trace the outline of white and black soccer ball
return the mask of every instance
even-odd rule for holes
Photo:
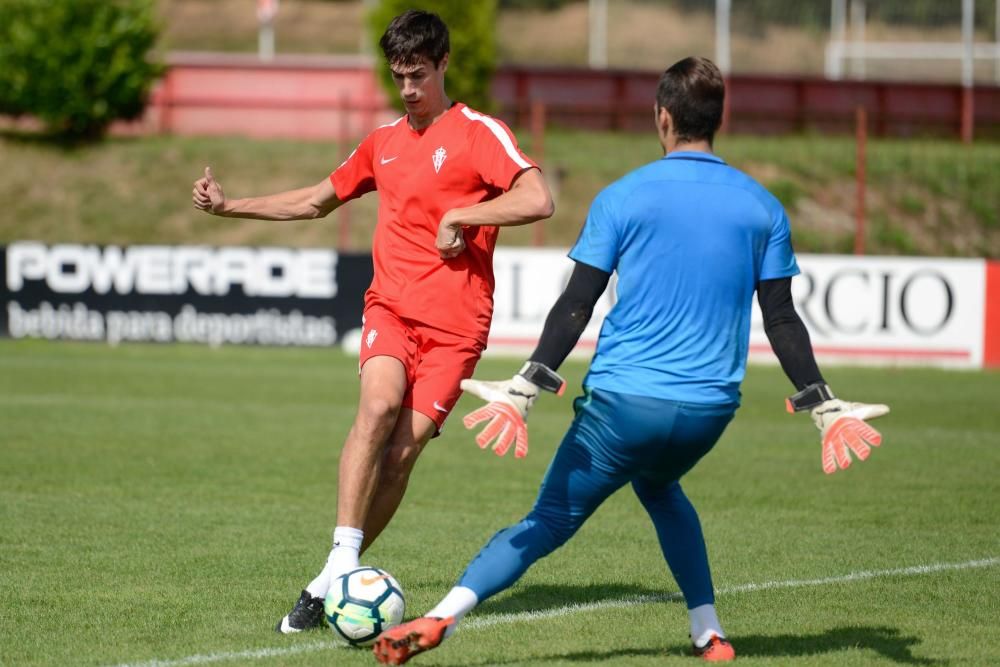
[[[405,607],[403,591],[397,580],[384,570],[372,567],[362,567],[342,575],[334,580],[324,601],[324,611],[328,623],[338,637],[352,646],[370,646],[383,631],[402,623]]]

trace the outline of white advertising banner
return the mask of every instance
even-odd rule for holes
[[[567,257],[568,250],[547,248],[519,248],[497,247],[494,256],[494,272],[496,283],[494,295],[494,312],[487,353],[507,353],[520,354],[531,351],[537,342],[549,310],[564,288],[575,263]],[[603,320],[614,303],[614,276],[608,289],[595,307],[593,316],[576,349],[576,354],[590,354],[594,349]]]
[[[968,367],[981,367],[983,359],[985,264],[984,260],[800,255],[798,259],[802,273],[793,280],[793,295],[797,310],[808,328],[817,357],[826,361],[844,360],[852,363],[911,364]],[[752,358],[772,357],[756,302],[750,343]]]
[[[984,260],[798,255],[801,274],[792,281],[797,310],[809,330],[817,357],[823,363],[930,365],[979,368],[983,365],[985,266]],[[534,347],[548,311],[565,285],[574,264],[562,249],[497,248],[494,261],[496,278],[495,309],[489,352],[526,353]],[[614,282],[600,301],[575,353],[582,356],[592,354],[603,319],[614,304]],[[763,329],[759,307],[754,303],[750,352],[753,361],[775,361]]]

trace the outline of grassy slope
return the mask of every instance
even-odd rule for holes
[[[0,341],[0,415],[3,461],[0,471],[0,587],[6,599],[0,614],[0,658],[9,665],[107,665],[261,649],[276,654],[234,658],[222,664],[283,665],[373,664],[368,654],[333,650],[324,631],[291,638],[275,637],[270,628],[324,557],[333,513],[337,453],[356,401],[355,362],[336,351],[64,344]],[[718,588],[1000,556],[996,507],[1000,499],[997,403],[1000,393],[997,374],[909,370],[829,369],[829,379],[845,395],[890,401],[894,413],[880,422],[886,441],[867,462],[828,478],[820,473],[817,435],[807,418],[784,415],[781,405],[788,388],[777,367],[753,367],[744,386],[744,406],[717,448],[684,484],[703,517]],[[685,664],[686,620],[681,603],[661,602],[584,611],[531,622],[504,620],[503,614],[677,590],[663,568],[649,523],[631,493],[624,491],[603,506],[568,547],[539,563],[514,590],[485,604],[454,639],[422,663],[442,665]],[[980,665],[1000,662],[995,626],[1000,566],[803,587],[722,593],[718,607],[744,663],[766,665]],[[393,526],[364,560],[390,569],[405,586],[411,615],[421,612],[449,587],[469,557],[498,528],[526,512],[551,452],[569,419],[569,399],[545,399],[531,415],[532,452],[520,462],[478,451],[457,422],[429,447]],[[511,361],[486,360],[482,376],[509,374]],[[564,370],[577,387],[584,367],[574,362]]]
[[[10,135],[0,138],[0,242],[28,238],[57,242],[337,245],[340,214],[350,217],[353,247],[368,248],[376,205],[374,195],[352,204],[329,221],[280,224],[212,219],[190,207],[190,185],[209,163],[231,197],[273,192],[317,182],[339,163],[344,147],[322,142],[258,141],[234,138],[116,138],[99,145],[68,150]],[[875,141],[869,146],[868,251],[878,253],[1000,257],[1000,145],[983,143],[968,147],[946,141]],[[812,137],[761,138],[721,136],[717,151],[735,166],[748,170],[787,203],[793,223],[799,251],[845,252],[851,250],[853,235],[853,143],[847,139]],[[546,242],[557,246],[573,243],[594,194],[628,170],[660,155],[653,136],[552,130],[545,138],[546,169],[557,191],[557,213],[546,229]],[[530,244],[532,229],[506,230],[502,239],[505,244]],[[530,136],[521,132],[524,148],[532,152]]]

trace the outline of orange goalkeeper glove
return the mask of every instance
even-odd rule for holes
[[[524,458],[528,451],[528,437],[526,423],[528,412],[542,389],[562,395],[566,382],[556,373],[544,365],[536,362],[526,362],[518,374],[509,380],[488,382],[471,379],[461,380],[461,388],[488,402],[486,405],[466,415],[462,422],[468,430],[485,421],[490,421],[475,438],[479,447],[485,449],[495,440],[492,449],[499,456],[505,455],[513,443],[515,447],[515,458]]]
[[[870,454],[872,446],[880,446],[882,439],[880,433],[866,422],[889,413],[889,406],[882,404],[869,404],[845,401],[835,398],[827,385],[819,384],[810,386],[786,401],[789,412],[809,409],[814,422],[821,433],[822,451],[822,466],[825,473],[830,474],[850,466],[852,461],[850,451],[860,460],[866,460]]]

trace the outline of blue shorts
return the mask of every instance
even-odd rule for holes
[[[635,479],[663,484],[678,480],[712,449],[735,414],[738,404],[706,405],[618,393],[600,389],[585,389],[585,394],[574,401],[575,417],[550,466],[539,500],[546,494],[544,486],[557,483],[552,477],[564,478],[583,468],[581,459],[586,459],[606,477],[617,479],[619,487]]]

